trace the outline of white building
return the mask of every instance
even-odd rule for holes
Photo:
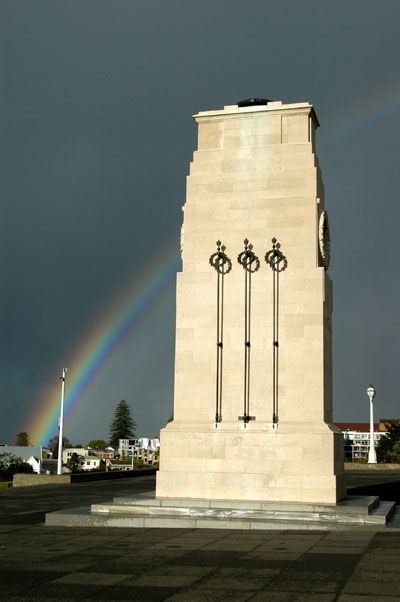
[[[35,472],[40,473],[41,469],[42,451],[41,446],[16,446],[0,445],[0,455],[3,454],[10,457],[10,459],[15,458],[20,458],[24,462],[31,464]],[[31,458],[33,458],[36,460],[31,462]]]
[[[125,456],[132,456],[133,451],[138,445],[139,439],[135,438],[136,439],[119,439],[118,452],[118,453],[120,457]]]
[[[343,423],[336,422],[335,426],[341,430],[344,436],[344,455],[346,460],[355,461],[367,458],[370,445],[370,423],[354,423],[356,422]],[[374,435],[375,447],[381,437],[387,435],[387,428],[386,423],[381,420],[379,422],[374,424]]]
[[[79,470],[86,471],[97,470],[99,469],[101,465],[102,459],[96,456],[91,455],[89,456],[80,456],[78,466]]]
[[[132,439],[119,439],[119,452],[120,456],[130,456],[134,459],[142,461],[143,464],[151,466],[159,462],[160,441],[158,437],[149,438],[143,437],[142,438]]]
[[[65,448],[64,450],[63,448],[62,460],[63,464],[67,464],[67,461],[71,458],[74,453],[81,457],[84,457],[89,455],[89,448]]]
[[[42,472],[41,465],[41,459],[40,459],[37,457],[31,456],[27,461],[28,464],[32,466],[33,471],[37,474],[39,474]]]

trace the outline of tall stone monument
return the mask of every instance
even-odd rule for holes
[[[198,146],[190,165],[182,231],[182,271],[177,276],[177,301],[174,418],[161,432],[161,456],[156,493],[157,498],[184,498],[214,500],[309,502],[334,504],[345,496],[341,434],[332,425],[332,349],[331,345],[332,286],[327,271],[329,264],[329,228],[324,203],[324,189],[315,146],[315,131],[319,124],[314,108],[308,103],[286,103],[251,98],[220,110],[201,112],[194,116],[198,126]]]

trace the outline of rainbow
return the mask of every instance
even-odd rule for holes
[[[179,270],[180,262],[177,252],[177,243],[175,238],[169,242],[152,264],[134,280],[131,285],[120,293],[93,329],[85,336],[77,354],[68,365],[67,383],[64,409],[64,422],[66,422],[77,409],[84,393],[90,386],[106,362],[117,350],[125,339],[167,288],[174,282],[175,274]],[[49,439],[56,434],[58,427],[60,392],[59,381],[54,380],[58,383],[47,391],[43,403],[30,418],[28,431],[32,440],[45,446]]]
[[[375,93],[371,93],[368,97],[363,97],[362,102],[353,100],[352,104],[349,102],[342,106],[340,110],[328,128],[324,128],[324,134],[318,142],[318,147],[321,147],[324,151],[357,137],[365,131],[376,126],[383,121],[394,117],[400,108],[400,81],[391,82],[381,87]]]

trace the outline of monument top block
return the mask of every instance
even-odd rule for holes
[[[231,105],[225,105],[223,109],[205,111],[201,111],[192,116],[196,121],[205,117],[223,116],[232,115],[239,115],[245,113],[257,113],[283,111],[292,111],[305,110],[310,113],[311,113],[315,121],[315,127],[319,127],[319,122],[313,105],[307,102],[295,103],[290,103],[286,104],[278,100],[272,101],[265,99],[265,104],[252,103],[241,106],[244,101]],[[248,101],[253,100],[258,100],[256,99],[248,99]]]

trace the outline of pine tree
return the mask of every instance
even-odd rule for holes
[[[30,444],[29,440],[29,436],[27,432],[19,432],[16,438],[16,446],[29,446]]]
[[[130,408],[126,400],[122,399],[117,405],[114,413],[114,417],[110,427],[110,445],[117,449],[119,443],[119,439],[126,439],[134,437],[137,425],[133,418],[132,419]]]
[[[57,433],[56,435],[51,438],[48,443],[48,447],[52,453],[52,459],[58,459],[58,449],[59,437]],[[72,447],[72,444],[68,438],[64,437],[63,437],[62,441],[62,445],[63,449]]]

